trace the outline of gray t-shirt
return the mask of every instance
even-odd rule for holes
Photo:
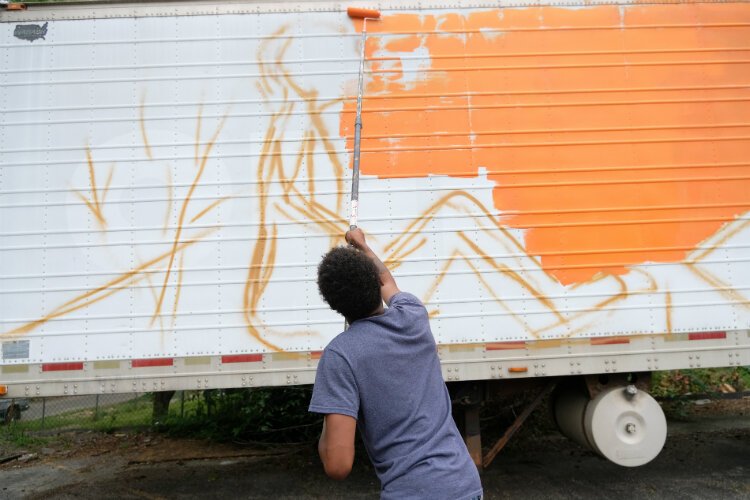
[[[334,338],[326,348],[319,363],[309,412],[325,414],[342,414],[356,418],[361,435],[381,483],[381,499],[469,499],[482,494],[480,478],[452,418],[450,398],[441,374],[436,344],[430,329],[427,311],[417,297],[400,291],[392,297],[389,307],[383,314],[355,321],[348,330]]]

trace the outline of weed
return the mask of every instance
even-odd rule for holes
[[[0,450],[9,449],[35,449],[43,446],[47,443],[48,439],[30,434],[26,430],[16,423],[12,423],[5,426],[0,433]]]
[[[689,394],[702,394],[723,393],[750,389],[750,368],[744,367],[724,368],[702,369],[679,370],[660,372],[654,372],[652,378],[652,394],[661,397],[674,397]]]
[[[180,417],[171,413],[161,429],[172,435],[185,435],[202,437],[220,441],[284,443],[307,441],[315,439],[320,431],[321,417],[308,413],[307,408],[311,395],[311,387],[307,386],[290,387],[216,390],[203,392],[203,398],[185,406],[184,416]]]

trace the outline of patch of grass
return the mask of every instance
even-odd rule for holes
[[[47,416],[42,424],[42,419],[16,421],[12,426],[22,431],[49,430],[91,430],[105,432],[110,432],[118,428],[129,427],[147,426],[150,424],[153,405],[150,395],[145,395],[128,401],[110,405],[73,410],[56,415]]]
[[[36,449],[42,447],[48,442],[47,438],[36,436],[30,434],[16,423],[11,423],[0,428],[0,455],[8,450],[27,449]]]
[[[170,405],[170,416],[160,429],[173,436],[185,436],[205,438],[220,441],[283,443],[295,443],[315,440],[319,434],[322,421],[321,417],[307,412],[312,390],[309,386],[213,390],[194,395],[185,401],[183,415],[179,417]]]
[[[723,368],[701,369],[679,370],[659,372],[654,372],[652,376],[652,395],[659,397],[673,397],[691,394],[711,394],[750,390],[750,367],[738,367],[736,368]]]

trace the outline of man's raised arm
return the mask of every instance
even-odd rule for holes
[[[389,270],[367,244],[363,230],[356,228],[347,232],[345,237],[347,242],[363,253],[373,261],[378,269],[381,287],[381,296],[384,302],[388,304],[390,300],[399,290],[393,277]]]

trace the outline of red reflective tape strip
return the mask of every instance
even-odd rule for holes
[[[309,354],[311,355],[311,359],[320,359],[322,355],[323,351],[313,351]]]
[[[263,361],[263,354],[239,354],[237,355],[224,355],[221,359],[222,363],[231,363],[254,362],[259,362]]]
[[[489,343],[484,346],[487,351],[498,350],[503,350],[526,349],[526,342],[501,342],[499,343]]]
[[[132,360],[131,365],[133,368],[150,367],[169,366],[173,366],[174,358],[152,358],[150,359],[136,359]]]
[[[616,336],[614,337],[608,337],[590,338],[590,345],[602,345],[625,344],[630,344],[630,337],[624,337]]]
[[[42,365],[42,372],[61,371],[72,371],[83,370],[83,362],[64,362],[62,363],[47,363]]]
[[[700,332],[698,333],[690,333],[688,336],[688,340],[692,341],[693,340],[698,340],[721,339],[726,339],[726,332]]]

